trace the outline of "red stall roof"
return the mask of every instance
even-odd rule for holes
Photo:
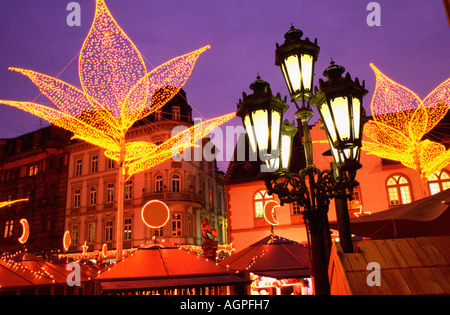
[[[103,291],[113,290],[120,290],[159,289],[163,288],[224,285],[242,283],[246,283],[250,281],[235,275],[235,272],[210,260],[204,258],[173,245],[164,242],[156,241],[151,241],[113,266],[100,273],[94,280],[99,281]]]
[[[309,266],[309,247],[277,235],[272,234],[242,250],[224,259],[220,264],[224,266],[228,266],[232,269],[242,271],[248,270],[259,275],[267,276],[277,278],[296,278],[307,277],[310,275]]]

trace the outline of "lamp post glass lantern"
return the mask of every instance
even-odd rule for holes
[[[285,41],[282,45],[276,44],[276,57],[275,64],[281,67],[283,75],[291,96],[293,100],[304,100],[309,99],[312,95],[312,91],[314,71],[314,65],[317,60],[320,49],[317,44],[317,38],[312,43],[308,37],[301,39],[303,32],[295,28],[291,24],[291,28],[285,35]]]
[[[362,99],[368,92],[365,88],[365,83],[360,84],[358,78],[353,81],[349,73],[344,76],[345,68],[337,65],[332,61],[329,67],[322,73],[327,77],[327,81],[320,79],[319,82],[320,89],[315,89],[315,95],[311,98],[310,103],[318,108],[323,125],[324,124],[332,153],[336,163],[347,168],[360,168],[359,159],[362,136],[363,114]]]
[[[281,98],[280,94],[273,96],[269,83],[261,79],[258,74],[257,80],[250,85],[253,94],[247,95],[244,91],[243,98],[239,100],[237,115],[242,119],[247,132],[251,148],[254,154],[259,152],[260,159],[266,163],[269,171],[277,170],[279,163],[279,159],[282,119],[283,113],[287,110],[288,106]]]

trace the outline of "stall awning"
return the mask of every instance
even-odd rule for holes
[[[228,267],[234,270],[243,271],[247,271],[262,275],[280,279],[285,278],[296,278],[309,277],[310,273],[309,266],[309,247],[277,235],[272,234],[266,237],[244,249],[224,259],[220,264]]]
[[[177,288],[187,288],[209,286],[241,285],[250,283],[251,279],[246,279],[238,276],[226,275],[222,275],[222,276],[182,278],[172,278],[152,279],[136,280],[114,281],[101,282],[100,285],[103,292],[125,291],[150,290]]]
[[[235,271],[230,269],[173,245],[160,242],[153,241],[148,244],[141,246],[138,250],[115,265],[107,269],[93,279],[99,283],[102,291],[130,291],[188,287],[233,285],[249,283],[249,279],[238,276]]]

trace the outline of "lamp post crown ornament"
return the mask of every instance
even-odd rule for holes
[[[239,99],[239,103],[237,105],[238,109],[245,103],[249,101],[254,102],[272,100],[278,102],[282,102],[286,103],[287,99],[286,95],[283,101],[280,93],[278,93],[274,96],[270,87],[270,83],[266,81],[261,79],[259,72],[255,81],[251,83],[249,87],[253,92],[253,94],[248,94],[244,92],[242,99]]]
[[[291,22],[291,26],[290,29],[284,36],[285,40],[288,41],[293,41],[299,39],[303,36],[303,32],[300,30],[295,28],[293,24]]]
[[[257,95],[271,95],[272,93],[271,94],[270,84],[267,82],[261,79],[261,77],[258,72],[256,80],[250,84],[249,88]]]
[[[298,49],[300,45],[303,49],[307,51],[314,56],[314,61],[317,61],[318,56],[320,48],[318,47],[317,38],[315,38],[313,42],[307,37],[304,39],[302,39],[303,33],[301,30],[295,28],[291,22],[290,30],[284,35],[285,41],[282,45],[276,44],[276,49],[279,50],[283,54],[294,49]],[[276,56],[276,65],[279,65],[280,61]]]
[[[328,79],[325,82],[321,77],[319,80],[319,86],[321,90],[325,90],[331,88],[341,87],[345,85],[351,86],[358,91],[364,95],[368,93],[365,89],[365,80],[363,80],[361,85],[358,77],[355,77],[355,80],[353,81],[349,72],[346,73],[344,77],[342,76],[345,72],[345,68],[339,65],[337,65],[333,59],[331,59],[330,66],[324,70],[323,75]],[[318,88],[316,85],[314,93],[317,94],[318,92]]]

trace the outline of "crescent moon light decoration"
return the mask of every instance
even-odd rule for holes
[[[63,238],[63,245],[64,251],[66,251],[67,252],[70,246],[71,242],[70,232],[69,231],[65,231]]]
[[[266,221],[270,224],[274,226],[277,225],[279,225],[279,223],[274,217],[274,209],[281,206],[280,205],[277,201],[272,200],[272,201],[267,202],[264,207],[264,217]]]
[[[102,252],[101,252],[103,257],[106,258],[108,254],[108,250],[106,242],[105,244],[103,244],[102,248]]]
[[[164,202],[157,200],[152,200],[147,202],[142,209],[141,216],[143,221],[148,227],[153,228],[159,228],[163,226],[168,222],[170,215],[170,210],[168,206]]]
[[[23,231],[21,237],[17,240],[22,244],[23,244],[28,240],[29,234],[29,225],[27,220],[25,219],[21,219],[20,222],[22,226]]]

